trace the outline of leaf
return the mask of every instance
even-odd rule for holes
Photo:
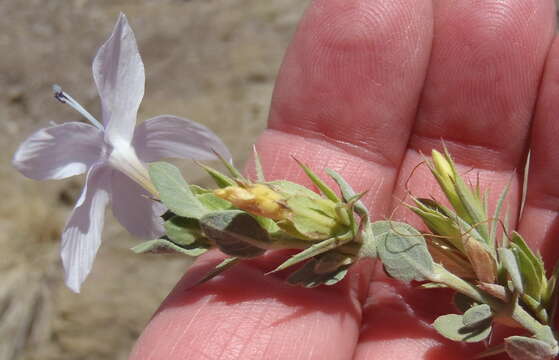
[[[319,274],[315,272],[315,268],[317,261],[315,258],[306,263],[299,269],[293,273],[287,278],[287,282],[291,285],[297,285],[312,288],[321,285],[333,285],[342,280],[345,276],[350,265],[344,265],[329,273]]]
[[[407,282],[414,280],[420,281],[429,279],[433,274],[433,260],[427,249],[423,235],[410,225],[404,223],[391,221],[379,221],[372,223],[372,230],[377,242],[378,255],[382,261],[385,268],[389,275],[402,281]]]
[[[554,359],[558,352],[549,344],[543,341],[533,338],[521,336],[512,336],[505,339],[505,352],[514,360],[550,360]]]
[[[351,234],[345,234],[339,237],[335,237],[321,241],[298,253],[292,256],[291,257],[269,273],[277,272],[301,262],[330,250],[334,249],[338,247],[351,241],[352,239]]]
[[[297,159],[293,157],[293,158],[303,170],[313,183],[328,199],[334,202],[340,202],[340,200],[333,190],[325,183],[308,167]]]
[[[463,326],[470,328],[484,328],[490,326],[491,324],[493,314],[489,305],[485,304],[481,304],[472,307],[466,311],[463,315]]]
[[[195,283],[192,287],[199,285],[210,280],[224,271],[230,268],[236,264],[240,261],[240,259],[236,257],[230,257],[223,260],[223,261],[216,265],[214,269],[213,269],[201,279]]]
[[[189,256],[196,257],[201,255],[207,251],[211,246],[205,243],[196,243],[189,246],[182,247],[177,245],[170,241],[165,239],[155,239],[140,244],[132,248],[132,252],[133,251],[138,254],[150,252],[156,253],[163,252],[170,250],[184,254]]]
[[[504,266],[511,279],[512,283],[514,287],[520,294],[524,294],[524,289],[520,269],[515,256],[511,249],[505,248],[499,248],[498,251],[500,260]]]
[[[180,246],[188,246],[196,242],[198,238],[202,237],[198,221],[194,219],[185,218],[177,216],[175,216],[168,220],[164,224],[165,232],[169,239],[176,244]]]
[[[234,180],[218,171],[204,164],[197,162],[197,164],[203,168],[210,176],[214,181],[218,187],[223,188],[229,186],[234,186],[237,184]]]
[[[350,265],[355,261],[355,257],[350,255],[341,253],[335,250],[321,254],[321,255],[315,257],[316,263],[315,261],[314,269],[315,273],[320,274],[326,274],[331,273],[335,271],[342,266]]]
[[[463,315],[453,314],[449,314],[438,317],[433,324],[438,333],[447,338],[454,341],[461,341],[469,343],[482,341],[490,335],[491,331],[491,326],[475,328],[477,327],[472,328],[464,325],[463,320]]]
[[[156,162],[149,165],[149,172],[151,179],[159,193],[161,200],[167,208],[177,215],[190,218],[198,219],[207,213],[207,209],[201,204],[191,190],[189,186],[183,178],[178,168],[168,163],[162,162]]]
[[[233,165],[231,160],[231,162],[226,160],[221,154],[215,151],[213,151],[214,153],[219,159],[229,172],[234,178],[242,181],[247,183],[249,182]]]
[[[213,240],[222,252],[228,255],[245,258],[255,257],[261,255],[266,251],[266,247],[270,240],[268,234],[253,217],[245,212],[237,210],[227,210],[211,213],[206,215],[200,219],[200,225],[203,232],[209,239]]]

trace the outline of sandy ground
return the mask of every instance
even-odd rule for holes
[[[133,343],[153,312],[187,267],[190,260],[180,256],[138,256],[128,249],[139,242],[127,234],[108,212],[103,244],[92,272],[80,295],[73,294],[63,285],[61,264],[58,257],[60,232],[83,184],[81,176],[62,181],[38,182],[24,178],[10,166],[11,158],[19,143],[36,130],[53,122],[82,121],[79,115],[53,99],[50,85],[58,83],[95,115],[99,117],[99,102],[91,75],[91,61],[97,49],[110,33],[119,11],[125,12],[135,32],[146,69],[146,93],[139,114],[139,121],[161,114],[173,114],[193,119],[214,129],[231,149],[238,164],[244,162],[256,137],[264,128],[275,76],[285,49],[307,1],[287,0],[264,1],[260,0],[100,0],[0,0],[0,7],[0,102],[0,248],[0,360],[30,359],[125,359]],[[182,163],[186,178],[193,183],[208,183],[206,177],[187,161]]]

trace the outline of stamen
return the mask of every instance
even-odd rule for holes
[[[105,130],[104,129],[103,125],[98,121],[86,110],[74,99],[68,94],[62,90],[62,89],[58,84],[54,84],[52,87],[54,93],[54,97],[62,103],[67,104],[77,111],[89,121],[94,125],[101,130]]]

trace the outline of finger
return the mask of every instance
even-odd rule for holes
[[[559,181],[559,148],[557,142],[559,131],[559,122],[557,116],[559,109],[557,101],[559,94],[559,41],[556,37],[547,59],[546,68],[543,76],[539,99],[537,104],[532,131],[530,175],[528,181],[527,199],[524,212],[519,225],[519,231],[534,247],[539,249],[549,270],[551,270],[559,254],[559,217]]]
[[[371,190],[365,200],[374,205],[376,217],[381,216],[390,205],[390,195],[413,121],[429,56],[432,24],[430,2],[342,0],[331,1],[323,0],[314,2],[306,17],[301,23],[284,61],[275,89],[268,128],[258,143],[267,170],[273,177],[286,176],[298,181],[304,180],[303,174],[289,156],[294,155],[318,169],[330,168],[342,172],[358,190]]]
[[[296,34],[283,65],[275,91],[270,118],[270,129],[261,138],[258,146],[268,178],[286,178],[297,181],[303,179],[303,173],[289,157],[293,154],[318,170],[326,166],[342,172],[358,190],[372,189],[369,199],[379,199],[377,209],[387,208],[396,172],[412,122],[428,58],[431,35],[430,9],[424,2],[351,0],[320,0],[312,3]],[[250,263],[241,265],[206,285],[185,291],[179,285],[152,320],[135,347],[133,359],[165,358],[170,359],[181,358],[189,351],[214,359],[224,354],[243,359],[284,359],[312,355],[313,358],[350,358],[359,333],[360,319],[359,295],[366,291],[366,277],[354,272],[337,287],[311,289],[291,288],[262,277],[262,271]],[[209,301],[214,298],[228,299],[237,296],[238,301]],[[404,134],[394,140],[384,138],[395,134]],[[235,285],[226,289],[223,285],[230,282]],[[366,145],[370,136],[374,146]],[[356,131],[352,127],[357,127],[366,134]],[[247,314],[255,314],[245,321]]]
[[[468,175],[474,184],[478,176],[483,189],[489,189],[494,200],[513,174],[511,200],[518,197],[518,182],[514,170],[522,164],[533,109],[545,58],[554,29],[553,1],[474,1],[435,1],[435,34],[430,63],[416,122],[400,173],[399,185],[394,206],[405,196],[404,185],[414,167],[422,161],[420,152],[429,153],[432,147],[439,148],[442,137],[457,161],[462,172],[473,169]],[[437,358],[445,351],[452,351],[456,358],[471,358],[470,350],[462,351],[452,348],[433,331],[407,344],[398,343],[393,347],[388,347],[373,330],[363,333],[356,359],[371,353],[401,358],[413,350],[416,358],[431,356]],[[409,187],[414,195],[426,197],[433,195],[440,199],[436,183],[425,167],[420,167],[410,180]],[[438,305],[438,312],[424,313],[418,317],[429,324],[436,316],[451,311],[448,300],[434,302]],[[407,221],[415,221],[406,210],[404,217]],[[517,208],[517,201],[511,201],[512,212]],[[364,318],[375,317],[366,310]],[[412,303],[411,309],[421,304]],[[443,349],[440,354],[435,349]]]

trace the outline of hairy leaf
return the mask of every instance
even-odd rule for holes
[[[554,359],[558,352],[549,344],[543,341],[533,338],[521,336],[512,336],[505,339],[505,352],[514,360],[550,360]]]
[[[434,328],[443,336],[454,341],[459,341],[468,342],[468,343],[481,341],[487,338],[491,332],[491,326],[481,327],[473,327],[465,326],[463,320],[463,315],[453,314],[448,314],[437,318],[433,324]]]
[[[156,162],[149,165],[149,172],[151,179],[159,193],[162,202],[174,213],[179,216],[198,219],[208,212],[192,192],[189,186],[183,178],[178,168],[168,163],[162,162]]]
[[[433,261],[431,256],[428,251],[425,241],[421,233],[411,226],[405,223],[390,221],[379,221],[372,224],[372,230],[376,240],[378,248],[378,254],[385,268],[389,275],[402,281],[408,282],[414,280],[422,281],[428,279],[433,273]]]
[[[237,257],[248,258],[258,256],[262,254],[266,251],[266,244],[270,242],[268,234],[253,217],[245,212],[237,210],[227,210],[211,213],[206,215],[200,219],[200,225],[203,232],[209,239],[213,240],[223,253]]]

